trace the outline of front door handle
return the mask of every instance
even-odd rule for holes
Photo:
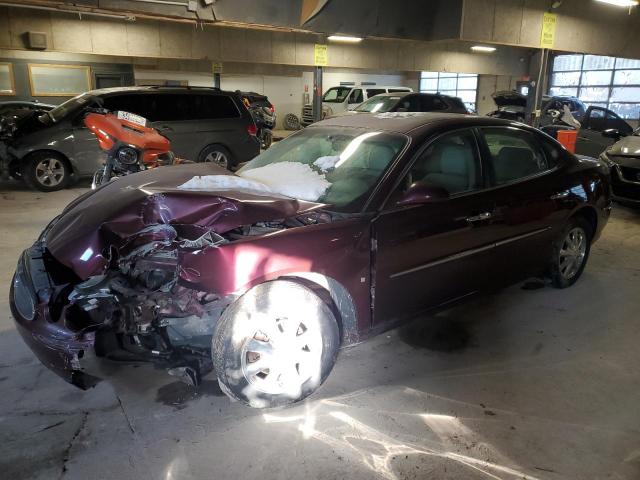
[[[472,223],[488,220],[492,218],[494,216],[492,212],[483,212],[479,214],[465,218],[467,222]]]
[[[551,195],[550,198],[552,200],[557,200],[567,198],[570,194],[570,192],[568,191],[564,191]]]

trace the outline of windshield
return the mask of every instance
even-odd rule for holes
[[[43,118],[48,118],[54,122],[57,122],[64,118],[67,114],[88,104],[94,97],[88,93],[84,93],[69,100],[61,104],[42,116]]]
[[[299,199],[329,204],[334,211],[355,213],[361,210],[380,178],[406,143],[406,137],[396,134],[345,127],[312,127],[304,130],[286,139],[276,143],[237,172],[240,177],[266,185],[273,192]]]
[[[351,91],[353,87],[332,87],[324,94],[323,98],[323,102],[334,103],[342,103],[347,97]]]
[[[375,113],[376,112],[387,112],[391,110],[403,96],[374,96],[366,101],[355,108],[355,111]]]

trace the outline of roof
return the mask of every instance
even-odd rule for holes
[[[407,133],[422,127],[450,124],[462,127],[485,126],[507,126],[516,123],[512,121],[482,116],[433,112],[390,112],[386,113],[360,113],[356,115],[337,116],[313,124],[306,128],[313,128],[327,126],[352,127],[401,133]]]
[[[223,91],[214,87],[199,87],[177,86],[128,86],[126,87],[116,87],[92,90],[86,93],[93,95],[101,95],[126,92],[174,92],[178,91],[193,92],[205,92],[235,94],[234,92]]]

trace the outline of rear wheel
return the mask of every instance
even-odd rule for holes
[[[60,155],[54,152],[35,152],[28,157],[22,167],[22,176],[29,187],[46,192],[55,191],[63,189],[69,184],[71,172],[66,159]]]
[[[200,162],[210,162],[227,169],[231,169],[235,164],[232,156],[228,149],[221,145],[208,145],[200,154],[198,160]]]
[[[593,236],[591,225],[582,217],[574,217],[570,219],[555,245],[551,267],[551,278],[553,286],[557,288],[566,288],[574,284],[582,274],[586,265],[590,251],[591,240]]]
[[[311,290],[293,281],[278,280],[256,286],[227,308],[219,321],[214,334],[212,350],[214,365],[221,388],[231,397],[257,408],[281,406],[300,401],[315,391],[328,376],[335,362],[340,342],[338,325],[330,307]]]

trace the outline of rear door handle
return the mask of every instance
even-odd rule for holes
[[[565,192],[561,192],[551,195],[550,198],[552,200],[557,200],[567,198],[570,194],[570,192],[568,191],[563,191]]]
[[[493,218],[494,214],[491,212],[483,212],[479,214],[465,218],[467,222],[472,223],[488,220],[492,218]]]

